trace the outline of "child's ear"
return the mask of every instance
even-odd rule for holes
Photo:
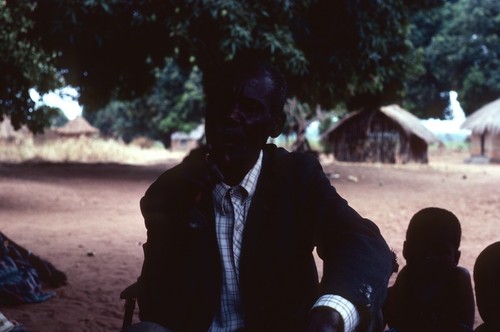
[[[460,258],[461,256],[461,251],[459,250],[457,250],[455,256],[455,258],[454,265],[457,266]]]

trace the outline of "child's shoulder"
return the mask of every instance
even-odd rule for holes
[[[469,270],[464,267],[460,266],[456,266],[458,267],[455,267],[453,272],[453,276],[458,283],[462,285],[465,284],[470,284],[471,282],[471,275],[469,271]]]
[[[396,278],[394,285],[390,287],[393,291],[417,287],[420,288],[426,285],[433,288],[438,287],[445,289],[450,289],[448,288],[456,289],[456,287],[463,287],[471,285],[471,274],[465,267],[459,266],[454,267],[451,272],[439,278],[433,279],[421,279],[420,275],[413,273],[405,266],[399,273]]]
[[[470,279],[471,277],[470,271],[466,268],[461,266],[456,266],[453,270],[453,275],[458,277],[461,278],[466,278]]]

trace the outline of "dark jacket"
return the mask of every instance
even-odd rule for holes
[[[308,313],[320,294],[337,294],[351,301],[361,313],[366,330],[379,314],[386,293],[388,280],[392,270],[391,253],[375,224],[359,215],[337,193],[315,158],[305,154],[291,153],[269,144],[264,151],[262,169],[248,215],[244,232],[240,260],[240,292],[250,331],[304,331]],[[216,238],[211,194],[207,193],[196,207],[187,201],[179,175],[182,163],[161,175],[150,187],[141,201],[141,208],[148,232],[143,269],[139,281],[138,300],[141,320],[157,322],[175,331],[207,331],[215,310],[219,302],[221,285],[221,265]],[[315,246],[324,262],[323,278],[320,284],[312,252]]]
[[[490,324],[484,323],[480,325],[473,331],[476,332],[496,332],[500,331],[500,326],[497,325],[497,326]]]

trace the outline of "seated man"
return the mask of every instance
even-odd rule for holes
[[[467,332],[472,331],[474,320],[474,299],[470,274],[465,268],[458,266],[460,255],[459,247],[461,238],[461,229],[460,222],[454,214],[445,209],[430,207],[421,210],[414,215],[410,221],[407,231],[403,249],[403,254],[407,264],[398,275],[394,284],[389,290],[383,313],[391,332],[418,332],[422,331],[449,332]]]
[[[286,97],[286,84],[280,73],[266,63],[255,61],[238,61],[220,71],[219,81],[207,86],[206,135],[207,145],[194,150],[178,165],[162,174],[150,187],[140,202],[147,229],[144,264],[138,283],[138,300],[141,322],[134,327],[164,326],[165,330],[180,331],[381,331],[381,309],[392,268],[392,254],[375,224],[363,218],[335,191],[316,158],[302,153],[292,153],[267,143],[268,138],[279,136],[285,123],[284,104]],[[320,284],[313,254],[315,246],[324,263],[322,280]]]

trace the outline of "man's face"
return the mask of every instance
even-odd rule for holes
[[[275,129],[279,122],[278,118],[274,116],[271,107],[271,98],[275,87],[273,81],[267,73],[259,73],[238,75],[227,84],[221,86],[216,98],[208,106],[206,117],[206,128],[207,142],[212,148],[211,153],[215,161],[224,173],[225,169],[237,168],[245,168],[255,161],[260,151],[270,136],[275,136]]]

